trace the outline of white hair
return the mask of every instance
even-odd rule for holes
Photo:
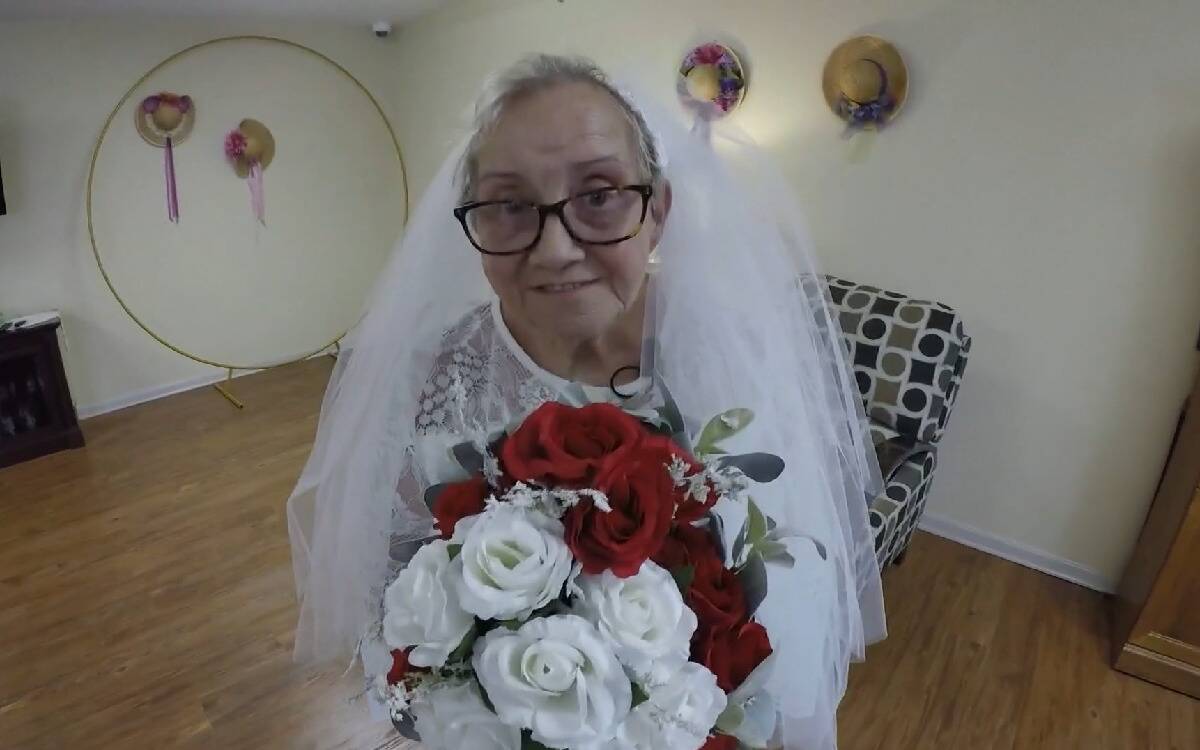
[[[612,96],[629,122],[636,146],[638,165],[647,180],[656,181],[662,173],[662,164],[654,135],[640,112],[612,82],[606,73],[592,61],[583,57],[537,54],[524,58],[488,81],[476,102],[471,136],[459,167],[457,181],[460,187],[460,200],[468,200],[473,192],[478,152],[510,104],[526,96],[557,85],[573,83],[586,83],[597,87]]]

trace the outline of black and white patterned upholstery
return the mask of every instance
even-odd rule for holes
[[[885,491],[871,503],[870,520],[875,533],[876,553],[882,568],[903,554],[921,517],[937,461],[937,450],[956,398],[972,344],[958,313],[945,304],[919,299],[834,277],[826,279],[863,399],[884,477]]]

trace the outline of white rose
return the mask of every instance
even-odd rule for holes
[[[674,724],[688,728],[703,737],[713,728],[727,704],[727,697],[717,684],[716,676],[703,665],[688,661],[666,683],[650,687],[647,692],[649,704],[653,705]]]
[[[461,552],[454,562],[454,569],[458,582],[459,601],[464,609],[483,619],[526,619],[533,611],[557,599],[571,570],[572,556],[563,539],[563,528],[560,522],[537,511],[501,506],[458,522],[452,542],[462,544]]]
[[[588,750],[696,750],[701,747],[707,739],[707,735],[698,735],[665,721],[661,714],[652,704],[645,702],[634,708],[619,729],[616,737],[607,743],[595,746]]]
[[[422,667],[439,667],[444,665],[449,655],[465,638],[475,619],[459,605],[447,544],[444,540],[435,540],[419,549],[407,566],[388,587],[385,593],[385,611],[382,624],[384,639],[391,650],[415,647],[409,655],[410,664]]]
[[[472,663],[477,677],[500,718],[506,725],[530,728],[533,739],[551,748],[572,748],[609,741],[630,710],[633,689],[619,662],[591,624],[576,615],[555,615],[529,621],[517,630],[500,627],[489,632],[475,644]]]
[[[652,687],[648,690],[648,699],[634,708],[611,742],[601,746],[602,750],[695,750],[704,744],[718,717],[726,707],[726,696],[717,685],[715,676],[701,665],[688,661],[668,683]]]
[[[697,626],[697,617],[686,605],[671,574],[651,561],[645,561],[636,575],[621,579],[609,571],[596,575],[580,576],[578,583],[581,593],[576,602],[576,611],[594,624],[622,663],[641,681],[660,682],[669,678],[676,668],[688,660],[691,638]]]
[[[416,729],[421,739],[422,747],[432,750],[519,750],[521,745],[520,729],[505,725],[484,703],[478,685],[473,681],[446,686],[438,686],[428,691],[412,707]]]

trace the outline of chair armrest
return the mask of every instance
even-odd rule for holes
[[[875,445],[876,453],[879,462],[881,474],[885,484],[891,482],[898,470],[907,462],[915,456],[936,451],[936,446],[904,435],[898,435]]]
[[[936,444],[919,440],[914,436],[897,431],[894,427],[874,419],[868,419],[869,429],[885,486],[893,480],[896,474],[904,464],[914,457],[923,454],[936,452]]]

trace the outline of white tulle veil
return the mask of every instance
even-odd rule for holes
[[[747,449],[781,455],[788,467],[780,478],[751,492],[759,506],[780,523],[821,540],[824,560],[812,544],[795,543],[793,569],[770,567],[768,598],[757,613],[771,635],[776,659],[767,690],[780,702],[779,740],[788,748],[834,748],[836,707],[845,689],[848,663],[863,656],[866,644],[884,636],[882,595],[867,514],[867,500],[879,491],[880,482],[856,384],[845,357],[841,337],[794,194],[764,156],[743,137],[731,137],[719,127],[691,127],[677,108],[662,106],[649,97],[626,95],[653,130],[674,198],[650,279],[642,373],[661,380],[693,425],[733,407],[750,408],[757,418],[741,436]],[[287,507],[300,612],[295,648],[297,660],[350,660],[362,637],[378,622],[383,588],[411,552],[412,544],[434,534],[422,492],[433,479],[415,451],[419,408],[446,331],[492,297],[479,260],[451,214],[459,196],[455,179],[466,138],[432,180],[377,284],[362,321],[345,344],[325,396],[315,447]]]

